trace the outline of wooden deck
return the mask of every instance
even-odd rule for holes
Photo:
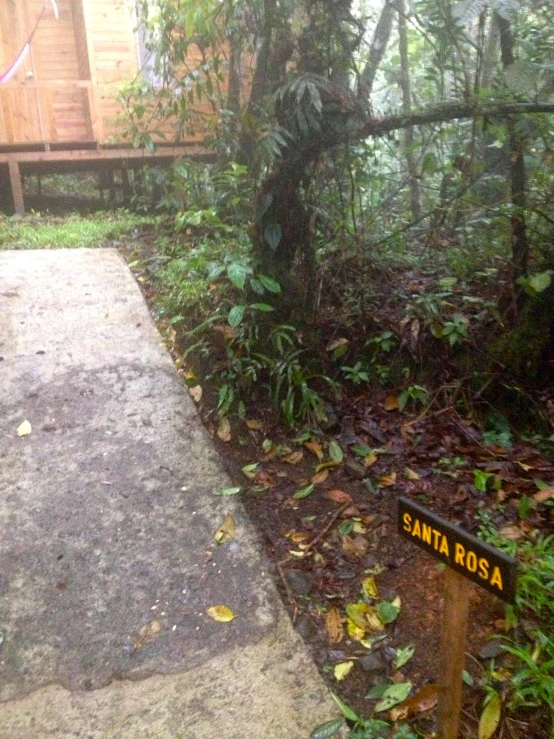
[[[116,170],[139,170],[142,166],[158,164],[165,167],[175,160],[183,157],[203,161],[214,161],[214,154],[196,143],[180,145],[159,145],[153,152],[143,149],[119,146],[109,146],[99,147],[93,142],[88,143],[80,141],[73,144],[52,144],[17,146],[0,145],[0,174],[5,173],[4,181],[9,183],[14,211],[21,215],[25,213],[25,206],[22,177],[29,174],[45,174],[71,172],[82,170],[96,170],[112,172]]]

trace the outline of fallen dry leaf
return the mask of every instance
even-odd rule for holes
[[[521,538],[525,536],[524,532],[516,525],[511,524],[502,527],[499,531],[500,536],[506,539],[514,541]]]
[[[19,437],[22,437],[30,435],[32,431],[32,427],[30,422],[28,420],[24,420],[18,427],[16,432]]]
[[[554,497],[554,487],[547,487],[534,494],[532,497],[533,500],[538,503],[542,503]]]
[[[326,352],[330,352],[342,347],[348,347],[350,341],[346,338],[339,338],[330,342],[326,347]]]
[[[300,450],[290,453],[282,460],[290,464],[295,465],[299,464],[303,458],[303,452]]]
[[[322,461],[324,456],[323,451],[321,446],[315,442],[305,442],[304,445],[310,452],[316,456],[319,461]]]
[[[396,484],[397,479],[397,475],[396,471],[391,473],[383,476],[379,478],[379,485],[383,487],[392,486]]]
[[[219,529],[215,532],[214,537],[215,541],[219,543],[223,543],[234,537],[235,533],[235,521],[232,515],[228,514]]]
[[[369,454],[363,458],[363,464],[365,468],[369,468],[370,467],[378,460],[378,456],[375,454]]]
[[[310,535],[304,532],[296,532],[294,531],[287,534],[287,538],[288,538],[295,543],[298,544],[305,542],[310,539]]]
[[[348,493],[340,489],[333,489],[328,491],[326,496],[335,502],[341,504],[349,503],[353,501],[352,496]]]
[[[253,419],[247,419],[245,422],[247,426],[250,430],[260,430],[263,428],[263,424],[261,421]]]
[[[327,612],[325,620],[325,626],[330,643],[337,644],[341,642],[344,636],[344,628],[343,624],[345,620],[337,608],[333,607]]]
[[[312,483],[317,484],[321,484],[326,481],[327,477],[328,477],[329,473],[328,469],[325,469],[318,472],[312,476],[311,481]]]
[[[217,436],[223,441],[228,443],[231,439],[231,430],[230,423],[227,417],[221,420],[217,430]]]
[[[192,398],[196,403],[200,402],[202,398],[203,390],[201,386],[197,385],[190,388],[189,389],[189,393]]]
[[[362,593],[368,598],[373,599],[378,598],[378,589],[373,576],[364,579],[362,583]]]
[[[232,610],[226,606],[222,605],[218,605],[207,609],[207,615],[215,621],[220,622],[231,622],[234,618],[234,614]]]
[[[134,649],[140,649],[148,638],[160,632],[162,627],[160,620],[155,619],[150,622],[141,628],[139,632],[138,637],[134,645]]]
[[[393,395],[389,395],[385,398],[384,405],[385,410],[390,411],[398,409],[399,405],[399,402],[397,397]]]
[[[418,480],[420,479],[420,475],[409,467],[405,467],[405,474],[408,480],[412,480],[413,481]]]
[[[354,666],[354,662],[350,660],[350,661],[340,663],[334,666],[334,675],[336,680],[340,681],[344,680]]]

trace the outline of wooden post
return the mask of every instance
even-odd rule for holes
[[[16,160],[10,160],[8,164],[11,188],[15,211],[18,215],[23,215],[25,211],[23,193],[19,164]]]
[[[447,567],[444,574],[444,596],[440,675],[440,691],[438,709],[438,739],[458,739],[459,716],[461,711],[463,682],[462,675],[465,663],[465,650],[469,603],[472,584],[465,576]]]

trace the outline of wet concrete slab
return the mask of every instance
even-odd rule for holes
[[[314,727],[337,714],[324,685],[284,612],[258,541],[238,499],[217,497],[215,491],[230,485],[187,392],[175,370],[130,271],[115,249],[0,252],[0,633],[0,738],[83,737],[143,737],[305,739]],[[213,535],[229,513],[236,522],[236,538],[217,546]],[[231,623],[217,623],[207,616],[208,607],[226,604],[236,615]],[[25,419],[32,425],[31,435],[19,437],[16,430]]]

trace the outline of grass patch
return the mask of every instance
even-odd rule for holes
[[[23,249],[46,249],[92,247],[102,246],[108,242],[120,239],[136,228],[146,224],[152,224],[156,218],[136,215],[125,210],[119,210],[86,217],[75,215],[64,217],[43,216],[39,214],[31,214],[24,217],[0,217],[0,249],[8,250]]]

